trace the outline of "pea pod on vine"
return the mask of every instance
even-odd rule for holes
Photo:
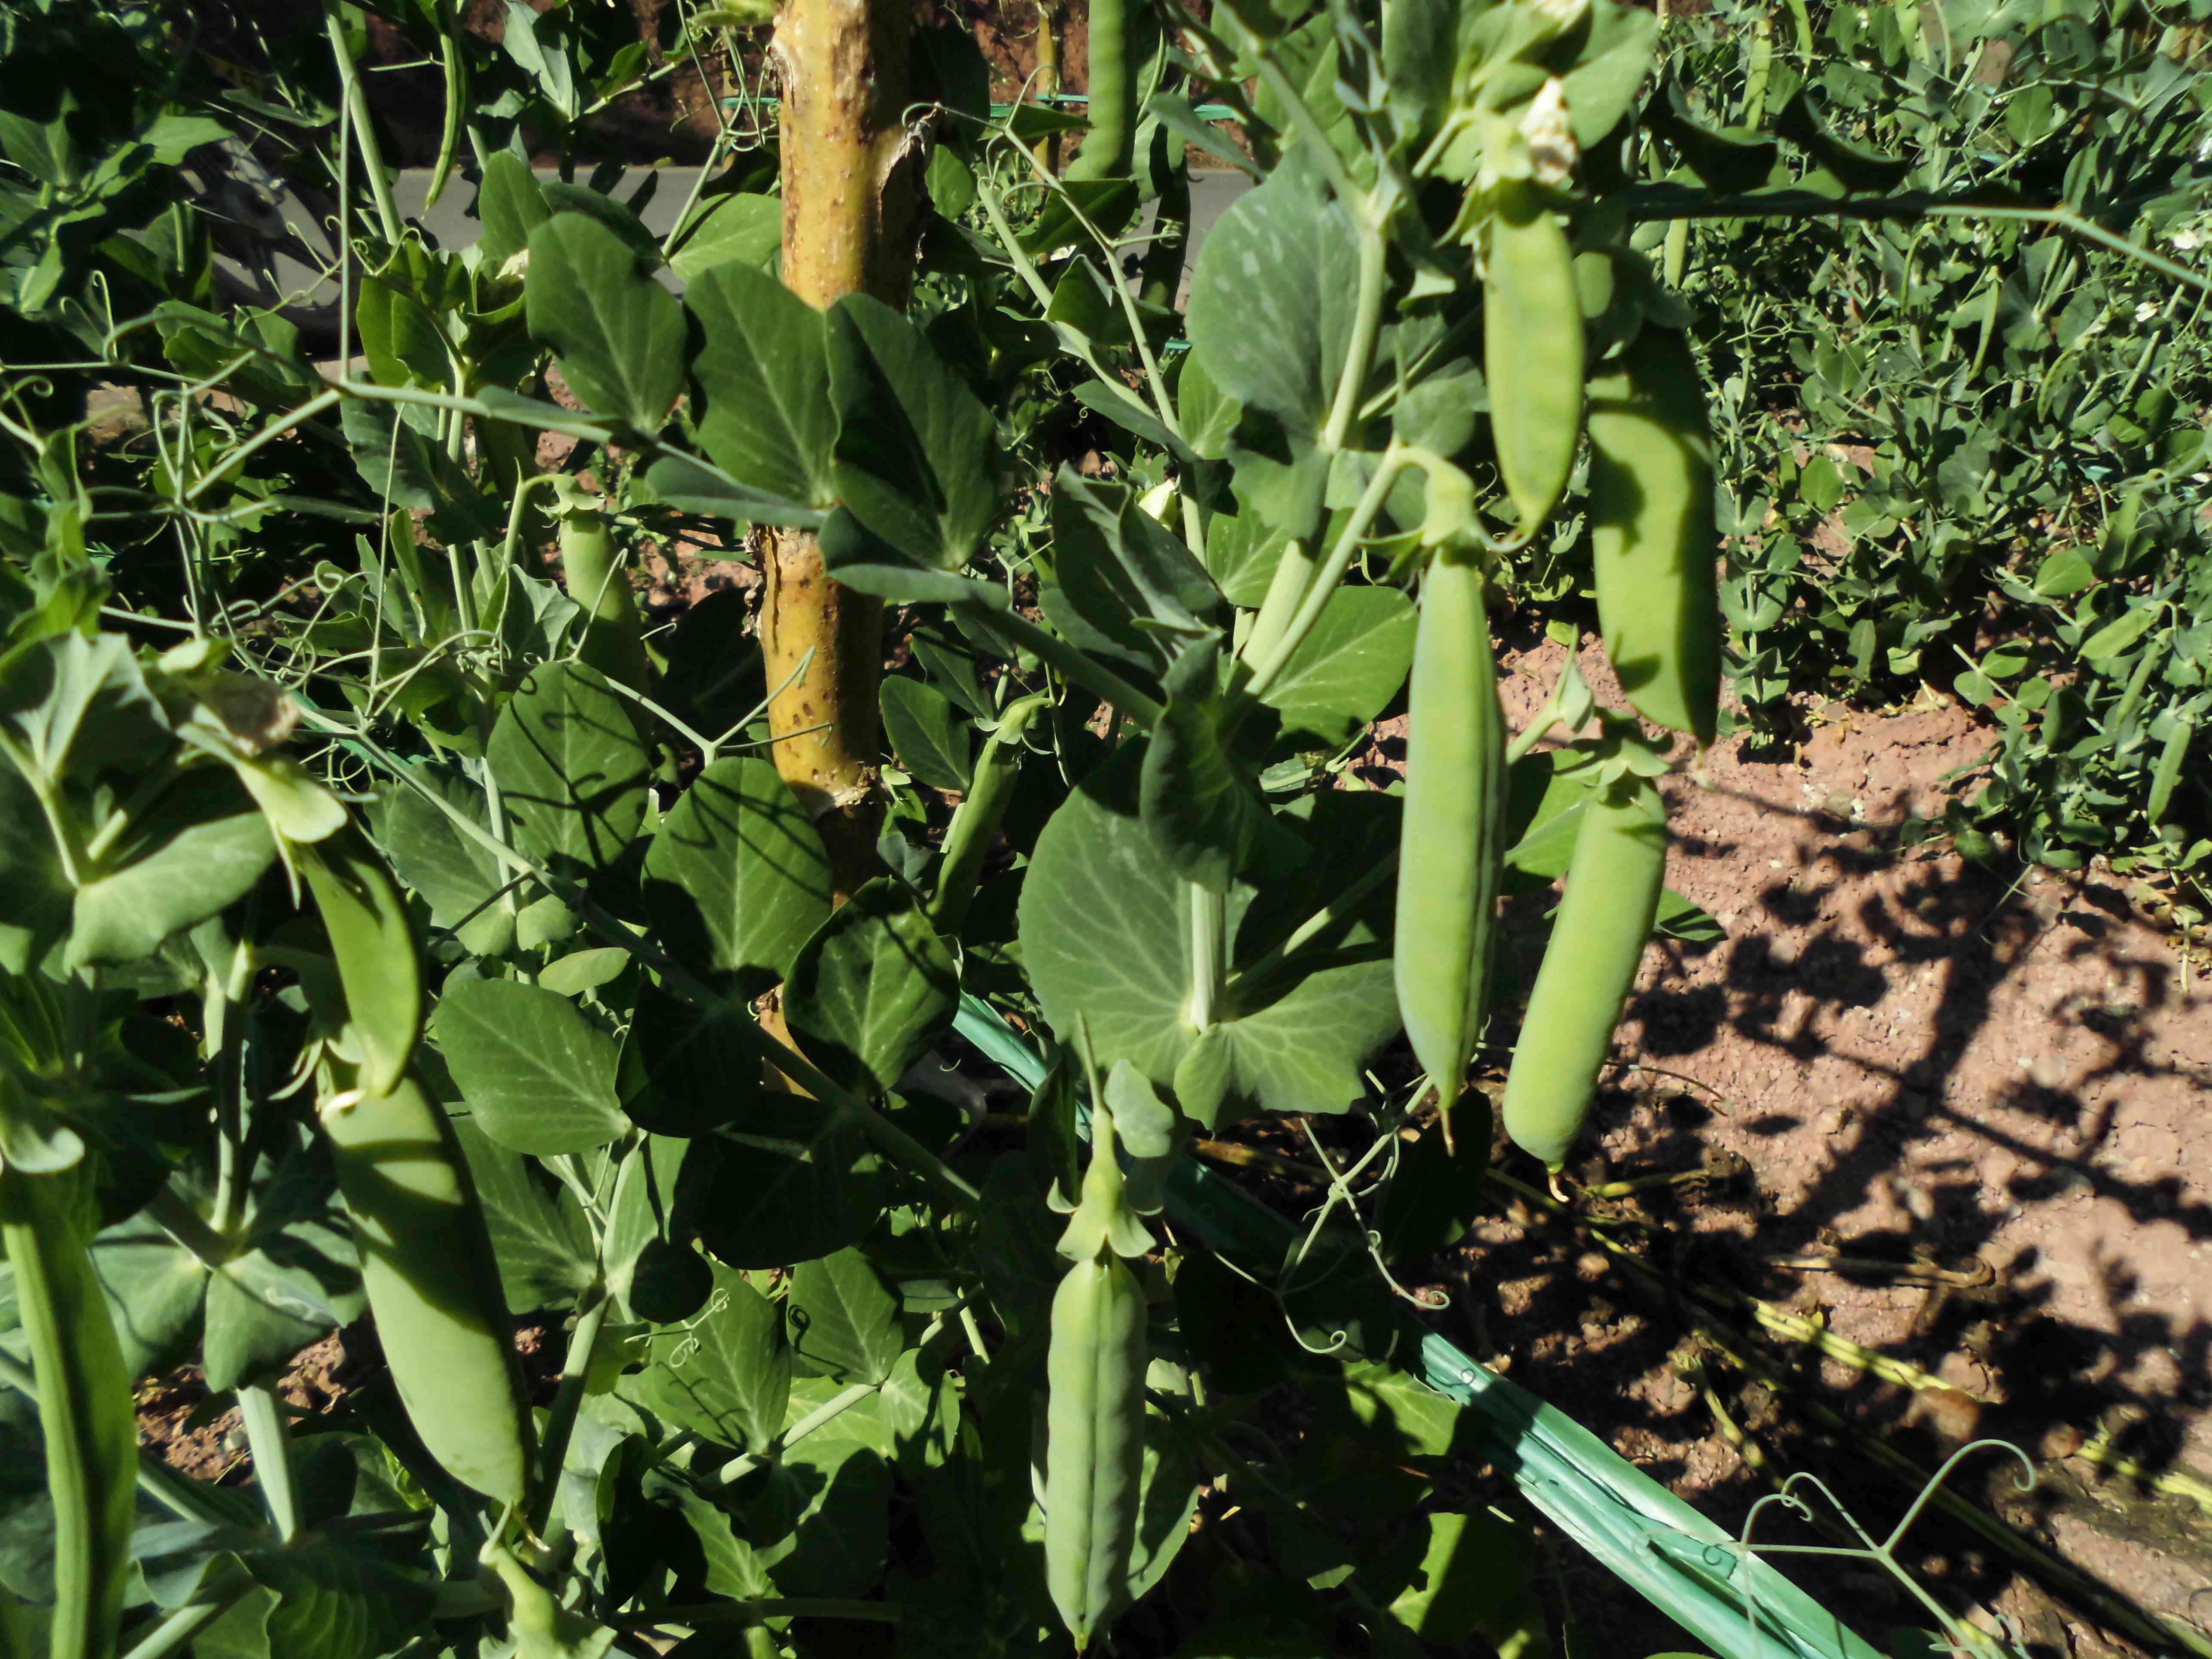
[[[1482,1020],[1487,992],[1504,824],[1504,732],[1478,561],[1455,550],[1440,551],[1424,580],[1410,686],[1405,803],[1401,838],[1394,966],[1400,1013],[1417,1057],[1437,1089],[1449,1139],[1450,1117]]]
[[[1683,334],[1646,326],[1616,363],[1607,365],[1589,386],[1589,511],[1596,602],[1607,652],[1628,699],[1644,717],[1711,744],[1716,732],[1722,647],[1715,569],[1720,547],[1715,513],[1712,444],[1698,367]]]
[[[526,1493],[535,1440],[489,1237],[467,1164],[444,1112],[411,1071],[387,1091],[368,1086],[363,1070],[331,1049],[323,1061],[320,1115],[361,1256],[363,1281],[381,1343],[410,1419],[434,1458],[457,1480],[500,1502],[520,1502]]]
[[[1601,791],[1586,805],[1576,835],[1565,889],[1531,995],[1502,1102],[1504,1125],[1515,1143],[1555,1170],[1561,1166],[1590,1109],[1598,1077],[1654,922],[1662,889],[1667,842],[1664,805],[1650,781],[1632,775]]]
[[[346,996],[349,1022],[359,1045],[367,1087],[385,1094],[399,1085],[422,1031],[422,982],[419,946],[404,897],[387,863],[356,828],[349,826],[313,843],[292,843],[292,852],[315,898]]]
[[[1048,1589],[1079,1653],[1101,1634],[1126,1606],[1141,1486],[1144,1452],[1146,1314],[1143,1290],[1123,1256],[1142,1255],[1152,1241],[1125,1199],[1112,1115],[1094,1091],[1091,1154],[1080,1198],[1058,1248],[1073,1261],[1053,1297],[1048,1358],[1048,1436],[1043,1496]]]
[[[1502,480],[1520,518],[1522,536],[1532,536],[1557,504],[1571,471],[1582,428],[1585,336],[1568,239],[1540,187],[1528,180],[1510,180],[1498,186],[1485,240],[1484,313],[1485,367],[1493,441]]]

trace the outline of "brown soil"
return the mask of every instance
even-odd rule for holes
[[[1459,1264],[1458,1335],[1731,1528],[1771,1485],[1747,1459],[1821,1474],[1877,1537],[1905,1510],[1913,1486],[1870,1468],[1869,1446],[1935,1465],[1971,1438],[2002,1437],[2039,1458],[2039,1489],[2001,1508],[2077,1571],[2056,1623],[2042,1589],[1952,1527],[1923,1522],[1919,1566],[1945,1585],[1955,1606],[1989,1607],[2055,1654],[2105,1651],[2118,1638],[2092,1614],[2098,1587],[2167,1618],[2212,1623],[2212,1485],[2164,1492],[2115,1476],[2079,1454],[2100,1437],[2148,1473],[2212,1484],[2212,1164],[2196,1126],[2212,1103],[2212,991],[2109,875],[1990,874],[1911,831],[1942,809],[1942,778],[1990,746],[1967,710],[1935,703],[1877,714],[1820,705],[1795,755],[1754,759],[1739,741],[1717,744],[1698,781],[1672,779],[1669,885],[1712,914],[1726,936],[1711,947],[1654,944],[1622,1026],[1620,1052],[1644,1062],[1614,1073],[1594,1119],[1584,1180],[1741,1165],[1745,1181],[1659,1190],[1601,1206],[1653,1231],[1624,1232],[1659,1270],[1656,1291],[1528,1206],[1482,1228]],[[1786,1367],[1788,1392],[1758,1385],[1710,1352],[1708,1374],[1733,1426],[1756,1443],[1740,1453],[1699,1390],[1679,1373],[1701,1283],[1820,1317],[1833,1332],[1938,1377],[1949,1389],[1915,1394],[1784,1341],[1759,1349]],[[1914,1617],[1903,1601],[1886,1609],[1850,1564],[1826,1562],[1806,1580],[1869,1632]],[[1549,645],[1513,659],[1507,711],[1516,724],[1541,703],[1564,653]],[[1810,1271],[1765,1265],[1773,1256],[1843,1256],[1944,1269],[1964,1285],[1878,1270]],[[1566,1567],[1578,1610],[1618,1598],[1594,1565]],[[1957,1483],[1986,1498],[2003,1486],[1998,1455],[1981,1454]],[[1500,1168],[1540,1186],[1534,1163],[1508,1150]],[[1612,701],[1595,651],[1583,668]],[[1613,1618],[1649,1625],[1648,1612],[1616,1606]],[[1840,1436],[1812,1407],[1841,1415]]]

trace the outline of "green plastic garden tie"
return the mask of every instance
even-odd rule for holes
[[[1881,1659],[1881,1653],[1773,1567],[1747,1553],[1711,1520],[1637,1468],[1573,1419],[1474,1360],[1443,1336],[1408,1316],[1406,1334],[1419,1343],[1413,1373],[1435,1391],[1474,1411],[1483,1431],[1481,1453],[1510,1474],[1534,1507],[1606,1567],[1727,1659]],[[1165,1193],[1170,1214],[1218,1252],[1279,1261],[1292,1234],[1291,1224],[1194,1158],[1185,1158],[1170,1177]],[[984,1002],[963,992],[955,1024],[959,1034],[1025,1087],[1035,1090],[1048,1069],[1035,1050]],[[1756,1613],[1746,1606],[1746,1580],[1755,1593]]]

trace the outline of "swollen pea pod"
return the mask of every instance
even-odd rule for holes
[[[634,596],[621,562],[608,517],[593,505],[585,505],[581,490],[572,492],[574,497],[561,519],[558,538],[568,593],[586,612],[585,635],[578,654],[585,663],[610,678],[638,691],[649,690],[652,674]]]
[[[969,787],[947,830],[937,889],[932,902],[932,919],[940,933],[956,935],[973,899],[986,854],[1002,822],[1014,789],[1024,750],[1022,738],[1029,720],[1051,701],[1041,694],[1017,700],[1004,711],[976,760]]]
[[[307,878],[331,947],[348,1005],[348,1019],[362,1053],[365,1084],[373,1092],[389,1093],[404,1076],[422,1031],[422,986],[420,949],[403,895],[387,864],[356,827],[350,824],[314,843],[292,843],[291,853]]]
[[[532,1425],[487,1227],[466,1164],[446,1115],[410,1071],[387,1091],[368,1088],[359,1067],[327,1050],[323,1063],[320,1120],[333,1152],[341,1194],[353,1225],[371,1311],[406,1413],[433,1457],[457,1480],[500,1502],[519,1503],[526,1497],[535,1445]]]
[[[1089,53],[1088,131],[1079,152],[1066,171],[1067,179],[1082,180],[1127,178],[1132,171],[1136,75],[1129,58],[1136,45],[1129,27],[1131,0],[1092,0],[1088,21]]]
[[[1503,1105],[1504,1123],[1513,1142],[1557,1170],[1587,1117],[1599,1075],[1655,920],[1662,888],[1667,840],[1663,803],[1648,779],[1625,779],[1589,802],[1576,836],[1565,889],[1534,986],[1508,1077]]]
[[[1620,359],[1593,380],[1589,388],[1589,509],[1597,609],[1607,654],[1630,702],[1643,717],[1710,744],[1715,736],[1721,668],[1721,641],[1716,582],[1719,541],[1715,513],[1713,451],[1702,383],[1685,336],[1647,326]]]
[[[1415,1054],[1437,1089],[1447,1129],[1480,1029],[1488,988],[1504,825],[1505,733],[1478,562],[1447,550],[1439,555],[1424,579],[1409,692],[1410,725],[1397,890],[1395,970],[1400,1013]]]
[[[138,1451],[131,1381],[84,1236],[70,1212],[73,1172],[35,1173],[0,1167],[0,1237],[13,1270],[20,1319],[31,1346],[52,1503],[55,1601],[49,1628],[50,1659],[109,1659],[118,1637],[124,1593],[130,1577]]]
[[[1531,537],[1556,506],[1571,471],[1580,434],[1583,397],[1584,332],[1569,240],[1537,185],[1518,179],[1501,185],[1488,226],[1484,295],[1485,367],[1494,447],[1503,483],[1520,516],[1520,534]]]
[[[1048,1434],[1043,1498],[1048,1589],[1080,1653],[1126,1606],[1141,1486],[1146,1413],[1146,1316],[1143,1291],[1122,1256],[1141,1254],[1152,1240],[1125,1203],[1110,1113],[1094,1098],[1092,1152],[1080,1200],[1058,1248],[1074,1261],[1054,1292],[1048,1357]]]

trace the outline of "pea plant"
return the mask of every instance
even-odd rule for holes
[[[1948,824],[1984,854],[1998,834],[2025,860],[2075,869],[2101,853],[2120,870],[2189,883],[2212,854],[2199,772],[2212,702],[2212,550],[2195,507],[2204,467],[2205,292],[2160,264],[2200,264],[2211,125],[2202,72],[2201,25],[2179,9],[2109,20],[2094,6],[2054,7],[2027,26],[2008,8],[1834,9],[1818,34],[1747,19],[1686,25],[1663,100],[1677,174],[1749,192],[1849,185],[1979,210],[1870,218],[1814,236],[1762,221],[1702,221],[1652,245],[1711,317],[1732,554],[1723,598],[1738,653],[1733,681],[1754,727],[1788,722],[1790,695],[1812,689],[1905,699],[1928,684],[1989,714],[1992,742]],[[2036,210],[2063,201],[2119,240],[2111,246],[2043,234]],[[1790,143],[1811,111],[1825,111],[1853,147],[1827,157]]]
[[[298,82],[199,87],[161,13],[8,27],[9,363],[0,390],[0,1223],[10,1293],[0,1305],[0,1619],[12,1653],[246,1655],[1368,1651],[1548,1647],[1536,1516],[1730,1656],[1876,1651],[1594,1437],[1457,1352],[1419,1272],[1481,1208],[1493,1133],[1474,1061],[1511,1045],[1504,1132],[1562,1183],[1663,893],[1663,775],[1715,736],[1722,661],[1713,435],[1682,300],[1639,248],[1644,226],[1710,210],[1703,185],[1653,183],[1655,19],[1611,0],[1093,9],[1094,107],[997,106],[966,35],[806,0],[776,19],[777,130],[750,88],[725,118],[714,173],[666,237],[572,173],[587,100],[658,69],[594,58],[592,30],[512,10],[499,70],[441,7],[386,18],[444,68],[447,172],[474,189],[473,240],[448,248],[400,218],[358,68],[362,18],[338,5],[269,48]],[[323,184],[332,206],[337,362],[319,366],[291,307],[219,300],[210,202],[181,176],[198,120]],[[1534,720],[1507,730],[1492,636],[1547,562],[1584,562],[1623,708],[1566,671]],[[252,1484],[186,1477],[136,1443],[133,1385],[185,1362],[240,1416]],[[679,552],[755,574],[659,624],[631,582],[649,554]],[[1182,272],[1193,147],[1255,179]],[[357,1374],[330,1412],[301,1414],[281,1388],[300,1352],[342,1328]],[[1225,1178],[1293,1133],[1328,1178],[1311,1205]],[[1347,761],[1401,694],[1412,717],[1403,786],[1363,787]],[[1499,898],[1567,878],[1553,926],[1523,962],[1497,939]],[[663,52],[746,64],[748,12],[692,12]],[[1467,1496],[1470,1461],[1505,1471],[1526,1501],[1496,1509]],[[532,171],[520,123],[558,137],[562,178]]]

